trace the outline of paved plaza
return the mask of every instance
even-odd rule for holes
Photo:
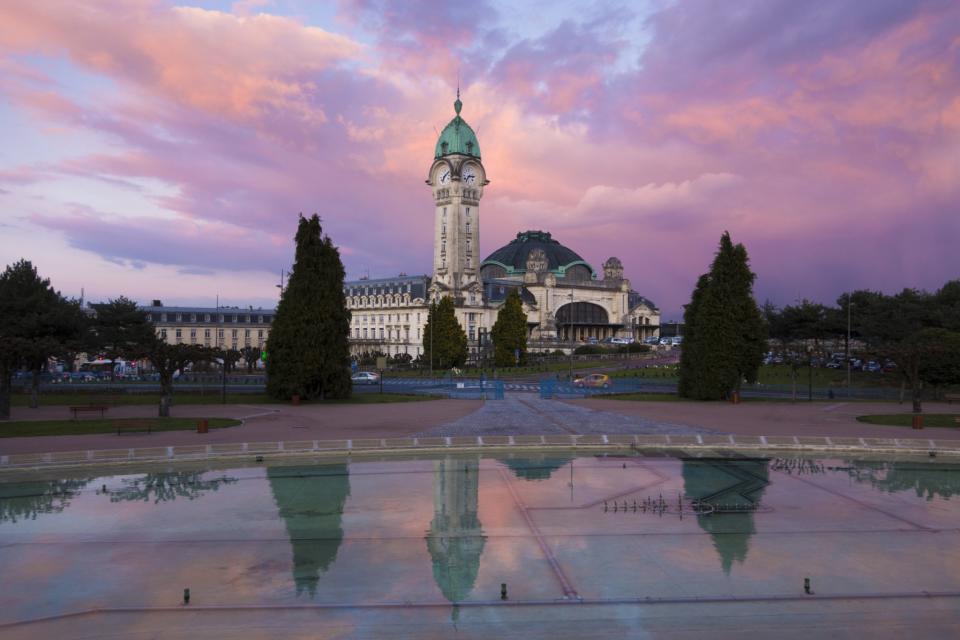
[[[197,434],[189,431],[171,431],[158,433],[103,434],[0,439],[0,454],[29,453],[220,443],[405,437],[423,435],[676,434],[681,435],[714,433],[744,435],[832,436],[858,437],[960,439],[960,430],[940,428],[918,432],[908,428],[873,425],[858,422],[855,417],[866,414],[909,413],[911,405],[879,402],[748,402],[737,405],[727,403],[626,401],[597,398],[574,400],[546,400],[529,393],[507,393],[504,400],[440,400],[389,404],[285,405],[188,405],[175,407],[172,414],[179,417],[226,417],[244,420],[243,426]],[[15,407],[12,420],[49,420],[69,417],[66,406],[34,408]],[[155,406],[118,406],[110,409],[110,417],[131,418],[156,416]],[[955,408],[945,404],[925,403],[928,413],[948,412]]]

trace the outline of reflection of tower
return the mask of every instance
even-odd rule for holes
[[[320,574],[326,571],[336,558],[343,535],[341,524],[343,508],[346,498],[350,495],[349,472],[347,465],[338,465],[278,467],[268,469],[268,478],[280,515],[284,520],[291,544],[293,557],[293,572],[297,595],[305,591],[311,596],[315,595]]]
[[[746,558],[750,536],[755,533],[753,512],[725,513],[724,509],[750,508],[758,504],[768,484],[768,461],[764,459],[684,459],[683,464],[684,493],[687,497],[714,506],[718,511],[697,517],[698,525],[711,536],[714,546],[719,554],[724,572],[729,574],[734,561],[742,563]]]
[[[434,463],[434,515],[427,537],[427,546],[433,562],[434,580],[444,595],[450,602],[459,602],[467,597],[474,586],[485,541],[478,516],[478,482],[479,460],[475,458],[467,459],[447,457]]]

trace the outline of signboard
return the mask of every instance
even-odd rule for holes
[[[386,357],[382,356],[378,356],[380,357],[377,357],[377,361],[376,365],[378,370],[382,371],[386,369]]]

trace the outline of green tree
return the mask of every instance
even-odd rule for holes
[[[763,314],[770,338],[776,342],[786,361],[791,368],[793,401],[796,401],[798,372],[802,366],[810,366],[811,351],[819,351],[819,344],[828,334],[828,316],[826,306],[805,299],[796,305],[788,305],[779,311],[770,302],[766,303],[763,308]]]
[[[467,335],[456,318],[453,299],[445,296],[438,302],[431,305],[424,331],[423,340],[424,352],[433,368],[442,370],[465,365],[467,356]]]
[[[78,303],[67,300],[50,285],[49,279],[41,279],[36,269],[29,261],[22,260],[8,266],[0,276],[0,419],[9,419],[11,383],[14,371],[21,367],[28,367],[34,374],[31,406],[36,406],[39,377],[49,358],[65,355],[74,349],[83,332],[85,320]]]
[[[686,334],[680,368],[680,393],[685,396],[700,399],[723,399],[739,389],[742,381],[755,382],[766,346],[766,327],[760,311],[752,295],[752,286],[756,276],[750,271],[747,253],[742,244],[733,245],[728,232],[724,232],[709,273],[701,277],[685,311]]]
[[[158,413],[159,417],[168,417],[173,395],[173,379],[177,371],[182,372],[188,364],[209,360],[213,354],[210,349],[200,345],[182,344],[169,344],[155,336],[149,343],[142,345],[137,356],[148,360],[159,377],[161,394]]]
[[[121,296],[106,303],[97,303],[89,305],[95,310],[95,318],[91,327],[89,348],[90,352],[99,354],[114,363],[119,359],[136,359],[142,348],[153,340],[155,331],[149,320],[146,312],[133,300]],[[114,380],[115,369],[111,366],[111,380]]]
[[[894,354],[906,380],[911,385],[913,409],[916,414],[922,412],[923,389],[925,384],[936,386],[960,382],[960,334],[939,328],[927,327],[916,332],[893,347]]]
[[[496,321],[492,329],[492,337],[494,344],[494,353],[495,367],[508,367],[526,364],[527,340],[527,316],[523,309],[522,302],[518,291],[514,288],[507,297],[503,307],[499,310]],[[519,359],[515,356],[519,351]]]
[[[242,356],[246,365],[247,373],[249,374],[253,373],[255,367],[257,362],[261,356],[261,348],[254,346],[246,346],[240,349],[240,353]]]
[[[229,348],[225,349],[216,350],[215,357],[221,359],[224,373],[231,373],[235,369],[236,365],[242,356],[242,351],[236,349]]]
[[[296,237],[295,263],[286,288],[282,293],[268,342],[267,391],[273,398],[288,399],[295,395],[305,398],[347,398],[351,392],[349,344],[350,313],[347,309],[343,290],[344,270],[338,251],[329,237],[323,235],[319,217],[314,214],[309,220],[301,216]]]

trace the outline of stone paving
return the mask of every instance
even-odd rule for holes
[[[504,400],[486,402],[476,411],[451,422],[422,431],[416,436],[530,435],[573,434],[624,434],[687,435],[720,433],[714,430],[653,420],[637,416],[627,416],[553,400],[542,399],[536,394],[509,393]]]

